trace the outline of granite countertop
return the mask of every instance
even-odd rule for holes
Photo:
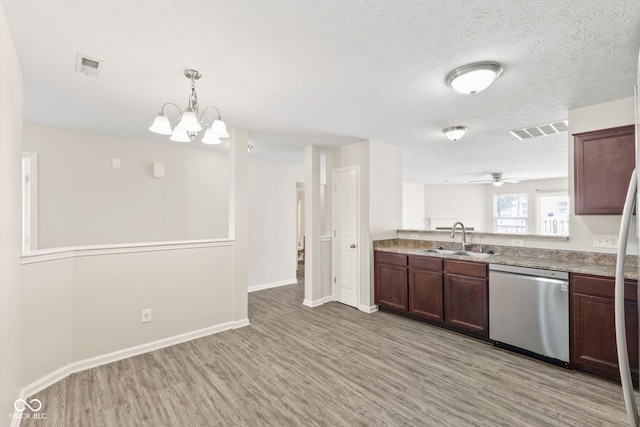
[[[615,254],[609,254],[573,251],[548,250],[531,248],[486,245],[482,248],[484,252],[495,251],[495,255],[485,258],[472,258],[465,256],[425,252],[424,249],[443,247],[447,249],[460,250],[460,242],[454,247],[449,243],[403,239],[390,239],[374,242],[374,250],[386,252],[478,262],[536,268],[609,277],[615,277]],[[625,268],[625,278],[637,280],[638,276],[637,261],[637,256],[628,256]],[[479,251],[478,245],[470,245],[469,250],[474,251]]]

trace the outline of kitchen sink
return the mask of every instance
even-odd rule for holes
[[[451,250],[439,249],[431,248],[423,250],[423,252],[438,254],[447,255],[462,256],[474,258],[489,258],[495,254],[489,253],[484,253],[467,251]]]
[[[468,251],[454,251],[450,254],[452,255],[463,256],[468,256],[474,258],[488,258],[494,255],[495,254],[489,253],[470,252]]]

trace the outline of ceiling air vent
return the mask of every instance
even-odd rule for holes
[[[555,122],[549,123],[518,129],[510,130],[509,133],[520,140],[528,139],[546,136],[568,131],[568,120],[562,120]]]
[[[86,74],[88,76],[95,76],[99,75],[100,70],[102,61],[94,58],[91,58],[85,55],[77,54],[76,71]]]

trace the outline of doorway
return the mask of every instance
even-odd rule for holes
[[[304,187],[304,183],[296,183],[296,210],[297,208],[296,217],[296,244],[297,264],[296,275],[298,282],[304,279],[305,239],[304,235],[305,231],[305,211],[304,202],[305,196]]]

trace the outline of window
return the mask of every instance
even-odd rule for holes
[[[537,233],[547,235],[569,235],[569,198],[567,193],[546,193],[544,194],[536,194],[536,203],[538,207],[537,211]]]
[[[528,206],[527,193],[521,194],[500,194],[494,195],[494,232],[511,233],[528,233]]]

